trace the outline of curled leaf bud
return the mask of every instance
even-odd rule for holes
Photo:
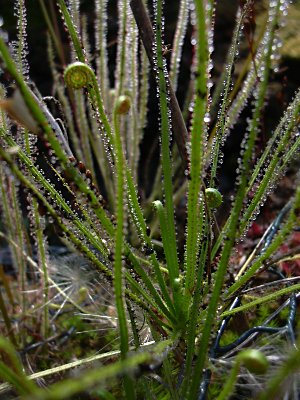
[[[131,101],[129,96],[125,95],[120,95],[116,101],[115,106],[115,110],[117,114],[127,114],[131,106]]]
[[[181,282],[180,278],[175,278],[173,284],[174,289],[175,291],[179,291],[181,287]]]
[[[205,191],[205,195],[209,208],[216,208],[220,206],[222,202],[222,196],[220,192],[217,189],[213,188],[207,188]]]
[[[93,79],[94,72],[93,71],[89,66],[84,63],[80,62],[75,62],[67,66],[64,73],[64,78],[66,85],[73,88],[74,89],[79,89],[87,86],[92,83]]]
[[[268,368],[269,364],[269,363],[266,357],[261,351],[254,349],[248,349],[246,350],[241,352],[238,356],[239,359],[244,365],[251,373],[260,374],[265,374]]]

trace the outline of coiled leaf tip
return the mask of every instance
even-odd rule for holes
[[[79,89],[87,86],[92,83],[94,73],[90,67],[84,63],[80,62],[75,62],[67,66],[64,73],[64,78],[66,85],[75,89]]]

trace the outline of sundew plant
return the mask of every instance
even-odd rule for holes
[[[117,1],[95,0],[85,15],[80,0],[37,1],[45,21],[45,42],[48,58],[40,61],[49,66],[52,76],[52,91],[43,98],[30,73],[31,50],[26,38],[31,19],[24,0],[16,0],[13,5],[16,24],[15,36],[10,38],[4,28],[0,32],[1,99],[0,104],[0,151],[1,247],[9,251],[12,265],[0,269],[1,283],[0,300],[1,322],[0,352],[1,398],[44,399],[228,399],[235,391],[237,398],[272,399],[283,389],[282,398],[298,398],[300,356],[297,344],[297,298],[300,287],[299,279],[284,275],[278,264],[299,258],[299,245],[282,254],[282,247],[299,227],[300,187],[296,176],[292,194],[276,212],[252,247],[242,246],[248,231],[299,152],[299,124],[300,90],[296,92],[281,114],[274,116],[273,127],[265,133],[265,112],[268,108],[269,84],[280,68],[280,33],[289,9],[289,1],[273,0],[265,3],[256,22],[257,1],[238,1],[231,42],[221,75],[214,74],[213,63],[215,15],[221,2],[210,0],[178,0],[178,14],[170,45],[163,40],[169,20],[162,1],[124,0]],[[230,198],[220,185],[225,143],[230,134],[238,136],[241,147],[236,161],[235,183]],[[190,60],[189,67],[182,71],[184,58]],[[258,146],[263,129],[266,141]],[[235,128],[242,119],[243,129]]]

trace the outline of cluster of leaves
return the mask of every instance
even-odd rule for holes
[[[108,398],[184,398],[189,399],[204,398],[208,390],[213,360],[218,355],[213,345],[218,329],[234,315],[268,302],[283,298],[300,289],[300,283],[284,282],[283,287],[252,297],[246,293],[257,274],[280,261],[277,252],[299,223],[300,187],[295,187],[295,193],[236,272],[233,266],[235,250],[298,151],[300,143],[299,126],[300,91],[298,90],[282,115],[265,148],[257,156],[255,144],[261,129],[271,71],[278,68],[278,31],[287,12],[288,4],[285,0],[271,0],[266,8],[264,22],[256,33],[253,0],[240,1],[230,48],[223,73],[214,91],[211,74],[214,33],[215,3],[211,0],[193,1],[181,0],[170,60],[163,38],[165,17],[161,0],[154,0],[152,23],[142,0],[118,0],[118,31],[115,56],[108,55],[107,0],[95,0],[92,38],[87,17],[80,14],[80,1],[58,0],[57,5],[69,40],[70,52],[67,56],[55,19],[55,8],[39,1],[48,26],[48,56],[53,78],[53,98],[42,98],[29,77],[26,35],[27,18],[24,0],[14,1],[17,19],[17,41],[9,41],[4,31],[0,35],[0,59],[5,83],[2,87],[0,126],[0,159],[2,218],[5,229],[0,235],[9,244],[20,292],[12,296],[11,285],[5,274],[1,274],[4,290],[0,292],[0,307],[9,341],[1,341],[0,374],[26,399],[59,399],[82,393]],[[36,373],[30,379],[41,378],[86,364],[93,365],[74,379],[69,378],[50,385],[49,390],[39,389],[23,372],[27,359],[29,331],[40,339],[30,345],[30,350],[56,342],[59,347],[75,331],[88,329],[87,324],[78,322],[78,316],[92,327],[117,329],[117,349]],[[224,143],[246,106],[251,109],[241,146],[235,190],[231,206],[222,226],[218,227],[216,209],[223,205],[218,183]],[[140,145],[146,125],[153,116],[148,113],[150,82],[154,84],[159,107],[160,162],[148,193],[139,196]],[[233,359],[231,378],[225,386],[217,385],[219,399],[225,399],[232,393],[242,363],[253,373],[265,371],[266,361],[261,354],[245,351]],[[192,63],[186,97],[187,108],[181,112],[176,97],[184,40],[192,30]],[[260,398],[271,398],[282,380],[299,367],[299,352],[295,350],[265,387]],[[49,255],[49,229],[55,226],[55,233],[74,255],[66,269],[63,258],[57,259],[55,264]],[[246,42],[250,53],[234,82],[234,71],[240,48]],[[88,341],[93,352],[102,345],[96,334]],[[186,208],[186,218],[175,217],[178,206]],[[234,307],[229,307],[234,297],[247,300]],[[105,359],[107,365],[99,367],[92,362]],[[22,367],[14,352],[24,355]],[[179,243],[177,232],[184,232],[183,243]],[[14,84],[14,93],[9,95],[9,84]],[[292,319],[288,317],[287,329],[291,329]],[[122,386],[117,380],[122,375]]]

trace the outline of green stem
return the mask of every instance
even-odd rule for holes
[[[120,341],[121,359],[126,359],[129,348],[129,342],[127,322],[125,309],[123,283],[123,272],[122,274],[123,264],[122,257],[124,236],[123,232],[124,228],[124,187],[125,183],[124,168],[124,164],[122,142],[120,132],[120,127],[119,116],[115,107],[114,112],[114,127],[115,133],[116,155],[117,188],[116,197],[116,208],[117,222],[115,238],[115,250],[114,273],[114,283],[115,299],[117,311],[120,336]],[[124,381],[124,386],[127,398],[134,399],[135,397],[133,382],[126,374]]]
[[[48,271],[46,259],[45,239],[43,234],[43,230],[38,209],[38,204],[36,199],[32,199],[33,201],[33,207],[35,222],[35,232],[36,236],[37,244],[41,266],[43,273],[43,289],[44,311],[43,309],[44,317],[44,331],[43,333],[45,338],[47,338],[49,331],[49,288]]]
[[[76,53],[79,61],[84,62],[86,62],[85,56],[84,54],[83,47],[79,39],[79,37],[74,27],[74,25],[71,17],[69,13],[64,0],[58,0],[58,3],[64,17],[66,26],[68,27],[68,32],[71,38]]]
[[[207,72],[208,56],[207,41],[206,22],[205,1],[195,1],[196,9],[197,27],[197,38],[196,57],[197,63],[196,94],[191,133],[191,139],[190,148],[191,148],[188,190],[187,217],[187,232],[185,254],[185,268],[186,272],[185,287],[186,307],[188,307],[194,292],[196,277],[196,268],[198,259],[200,232],[198,223],[199,219],[204,218],[203,212],[204,208],[199,205],[200,189],[202,184],[201,179],[203,164],[203,150],[206,139],[205,134],[206,134],[205,115],[207,111]]]
[[[295,284],[295,285],[285,288],[278,290],[275,292],[265,296],[263,296],[255,300],[241,306],[235,308],[231,310],[225,311],[221,314],[220,318],[224,318],[230,315],[233,315],[239,312],[245,311],[254,307],[258,305],[272,301],[281,296],[291,294],[291,293],[299,291],[300,287],[300,284]]]
[[[169,239],[169,244],[172,254],[173,263],[169,266],[172,270],[171,274],[175,279],[179,277],[179,270],[176,239],[174,213],[172,174],[172,167],[170,155],[170,127],[168,98],[168,90],[165,77],[166,66],[162,51],[163,42],[162,37],[162,1],[158,0],[156,4],[156,27],[155,31],[156,47],[157,73],[157,80],[159,91],[159,96],[161,132],[162,165],[163,171],[163,182],[166,207],[167,224]],[[174,295],[174,279],[170,282]]]

